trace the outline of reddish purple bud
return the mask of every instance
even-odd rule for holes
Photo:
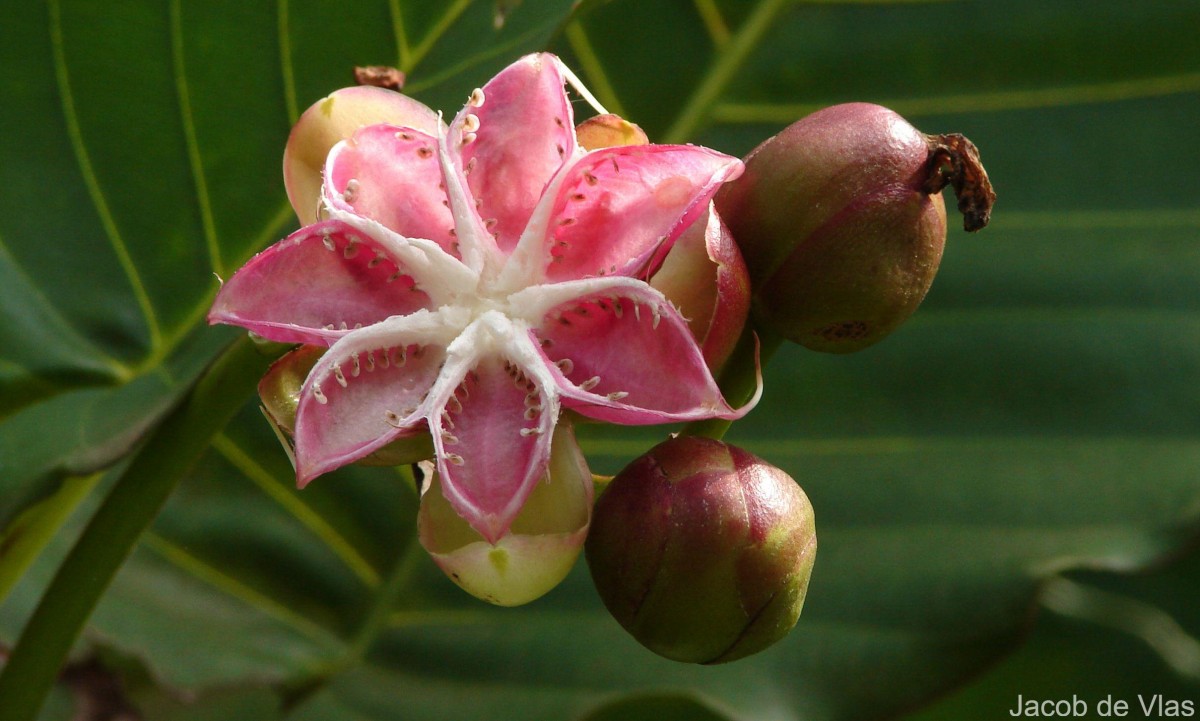
[[[957,191],[967,230],[978,230],[987,223],[995,196],[973,145],[960,135],[926,136],[894,112],[877,105],[854,103],[827,108],[801,119],[755,149],[746,159],[746,173],[717,197],[717,206],[741,247],[755,287],[756,312],[760,321],[790,340],[814,350],[843,353],[859,350],[879,341],[904,322],[922,302],[938,269],[946,236],[946,215],[940,192],[948,183]]]
[[[702,437],[677,437],[658,445],[619,472],[597,502],[585,551],[593,579],[604,604],[620,624],[648,649],[673,660],[709,664],[723,663],[757,653],[784,637],[798,620],[815,558],[816,540],[812,506],[801,489],[786,473],[741,449]]]

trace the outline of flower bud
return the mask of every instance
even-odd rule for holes
[[[324,166],[327,155],[335,144],[350,137],[361,127],[381,123],[410,127],[436,135],[439,120],[436,112],[423,104],[401,93],[379,87],[363,85],[340,89],[316,102],[303,113],[291,131],[285,148],[283,164],[285,185],[288,197],[302,225],[316,222]]]
[[[621,470],[597,501],[585,553],[599,596],[617,621],[648,649],[673,660],[709,664],[728,662],[759,652],[785,636],[796,623],[802,607],[815,558],[816,540],[812,507],[802,490],[786,473],[743,450],[705,437],[677,437],[656,446]]]
[[[860,350],[880,340],[904,322],[922,302],[938,269],[946,236],[946,215],[940,192],[948,183],[957,191],[967,231],[979,230],[987,223],[995,196],[973,145],[961,135],[926,136],[894,112],[876,105],[854,103],[827,108],[802,119],[763,143],[746,158],[746,173],[717,194],[716,205],[741,247],[755,288],[755,318],[782,336],[814,350],[842,353]]]
[[[593,479],[577,444],[569,421],[561,420],[555,428],[549,467],[546,476],[539,481],[507,533],[492,545],[457,514],[443,495],[437,474],[431,469],[429,482],[423,489],[418,519],[418,531],[421,544],[450,579],[476,597],[500,606],[516,606],[535,600],[557,586],[572,568],[581,550],[589,527],[593,496]]]
[[[604,114],[592,117],[579,124],[576,128],[577,141],[580,146],[589,151],[601,148],[649,144],[648,137],[640,127],[614,114]]]

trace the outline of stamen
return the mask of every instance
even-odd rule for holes
[[[564,375],[570,375],[574,368],[572,359],[564,358],[555,362],[556,365]]]
[[[456,395],[451,395],[447,402],[447,409],[454,413],[461,413],[463,409],[461,402]]]
[[[601,115],[605,115],[609,113],[594,95],[593,95],[569,67],[558,58],[554,58],[555,64],[560,73],[567,82],[587,102]]]
[[[422,146],[417,149],[417,153],[419,157],[423,159],[427,159],[432,157],[434,153],[433,149],[427,146]]]
[[[527,428],[520,428],[520,435],[524,437],[528,437],[536,435],[541,435],[543,431],[539,428],[535,427],[531,427]]]
[[[475,168],[477,164],[477,158],[471,157],[467,162],[464,167],[464,174],[469,175]]]
[[[352,236],[343,251],[343,258],[350,259],[356,256],[358,252],[358,246],[359,240]]]
[[[376,251],[375,257],[370,260],[367,265],[368,268],[373,268],[377,266],[384,260],[384,255]]]
[[[335,378],[340,386],[344,388],[348,386],[347,380],[340,366],[336,365],[334,367],[334,374]]]
[[[652,321],[652,329],[656,330],[659,324],[661,319],[660,310],[657,305],[652,307],[653,318]]]
[[[590,391],[599,384],[601,380],[599,376],[594,376],[579,384],[579,388],[584,391]]]
[[[598,182],[598,178],[590,172],[584,172],[584,178],[588,185],[595,186]]]
[[[397,132],[395,135],[396,138],[405,141],[411,141],[415,138],[413,135],[407,132]]]
[[[462,124],[462,130],[466,133],[473,133],[479,129],[480,123],[478,116],[472,113],[465,114]]]
[[[440,414],[443,424],[450,429],[456,428],[451,415],[447,410],[443,409]]]
[[[542,406],[531,406],[525,410],[524,415],[525,420],[534,420],[539,414],[542,410]]]
[[[633,302],[633,307],[636,320],[640,322],[640,307],[636,302]]]
[[[459,439],[447,430],[443,429],[440,434],[444,444],[459,444]]]
[[[405,348],[400,347],[397,354],[393,359],[393,364],[398,368],[406,365],[407,359],[407,353]]]
[[[628,396],[629,392],[619,391],[607,393],[606,398],[610,401],[618,401]]]
[[[623,316],[623,305],[620,299],[614,299],[613,312],[616,318],[621,319]]]
[[[373,353],[375,352],[373,350],[367,352],[367,371],[372,373],[375,369],[376,363]]]
[[[478,108],[484,105],[485,97],[483,90],[479,88],[475,88],[469,96],[468,103],[471,107]]]
[[[472,143],[476,140],[477,136],[475,132],[468,132],[463,134],[461,143],[463,146],[468,145]]]
[[[356,378],[360,376],[361,370],[361,364],[360,359],[358,354],[352,355],[352,368],[351,375]]]
[[[453,465],[460,466],[464,465],[465,462],[462,456],[457,454],[451,453],[446,453],[445,456],[447,462]]]
[[[400,416],[393,411],[387,410],[385,413],[385,421],[390,425],[397,428],[401,427]]]
[[[390,275],[386,280],[387,284],[393,282],[401,276],[402,272],[398,269]]]
[[[349,179],[341,196],[346,203],[353,203],[356,197],[360,187],[360,182],[356,179]]]
[[[318,403],[323,405],[327,403],[328,399],[321,390],[320,386],[318,384],[314,384],[311,391],[313,396],[317,401]]]
[[[327,233],[323,235],[322,241],[327,250],[332,251],[336,251],[336,246],[330,234]]]

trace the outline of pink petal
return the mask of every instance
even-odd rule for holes
[[[708,367],[716,372],[728,358],[741,334],[750,308],[751,290],[746,266],[734,239],[710,202],[707,213],[689,226],[678,238],[650,283],[673,303],[687,319],[689,327],[700,344]]]
[[[557,192],[546,235],[546,252],[551,261],[545,271],[551,281],[602,275],[650,275],[679,233],[702,213],[720,184],[741,174],[741,161],[709,149],[691,146],[648,145],[605,148],[591,152],[570,168]]]
[[[242,326],[272,341],[329,345],[353,327],[370,325],[394,315],[405,315],[430,305],[430,298],[414,285],[413,277],[406,274],[378,240],[337,221],[328,221],[303,228],[255,256],[222,286],[208,315],[209,322]]]
[[[430,420],[445,497],[462,517],[490,543],[496,543],[508,530],[548,463],[551,437],[557,415],[557,405],[548,391],[519,365],[499,354],[489,353],[479,356],[470,370],[464,373]]]
[[[630,280],[627,284],[585,294],[551,308],[532,332],[548,362],[553,365],[565,405],[595,419],[624,424],[647,424],[715,417],[734,419],[746,414],[752,404],[734,411],[724,400],[685,321],[663,296],[642,282]]]
[[[572,108],[563,88],[564,81],[551,55],[527,55],[502,71],[474,95],[452,124],[451,140],[460,144],[462,164],[473,196],[480,201],[480,215],[489,223],[501,250],[508,254],[514,248],[548,182],[576,149]]]
[[[458,258],[454,235],[454,221],[447,203],[447,196],[437,156],[437,138],[415,129],[381,124],[361,128],[347,141],[336,146],[330,154],[325,169],[324,194],[327,203],[340,210],[348,210],[372,219],[405,237],[432,240],[449,253]]]
[[[312,369],[301,391],[296,416],[295,435],[297,476],[301,487],[317,476],[364,457],[399,437],[418,434],[424,430],[423,418],[416,412],[438,375],[446,353],[438,333],[436,316],[423,311],[406,318],[394,319],[380,326],[350,333],[331,347]]]
[[[283,172],[288,197],[302,225],[316,223],[322,184],[322,172],[329,152],[336,143],[351,136],[358,128],[379,123],[388,123],[416,128],[429,133],[435,132],[441,123],[438,114],[421,103],[400,93],[373,86],[353,86],[338,90],[310,106],[301,116],[290,133],[284,153]]]

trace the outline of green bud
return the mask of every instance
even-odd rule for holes
[[[614,618],[643,645],[662,656],[679,661],[709,664],[724,663],[757,653],[784,637],[794,626],[800,614],[815,558],[816,542],[813,510],[804,492],[786,473],[740,448],[702,437],[677,437],[658,445],[620,471],[597,501],[585,551],[598,594]]]
[[[575,439],[570,422],[562,419],[555,428],[548,471],[531,493],[509,531],[494,544],[490,544],[457,513],[443,495],[438,475],[430,468],[431,478],[423,490],[418,518],[418,531],[421,544],[448,577],[472,595],[497,605],[516,606],[535,600],[557,586],[572,568],[581,550],[589,527],[593,496],[593,479]]]

